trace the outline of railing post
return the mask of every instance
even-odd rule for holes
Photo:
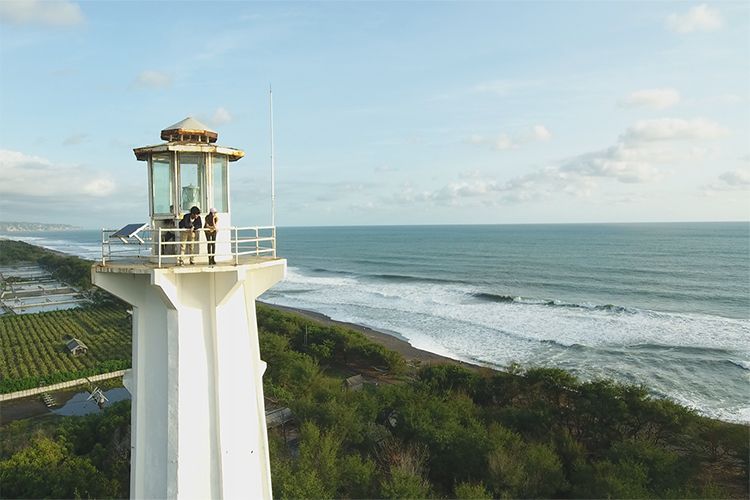
[[[238,235],[238,228],[234,226],[234,241],[235,249],[234,253],[235,261],[235,265],[239,264]]]
[[[162,229],[160,226],[158,229],[158,244],[157,242],[158,248],[158,267],[161,268],[162,266]]]
[[[272,226],[272,250],[272,255],[275,259],[276,257],[276,226]]]
[[[257,258],[260,254],[259,239],[259,234],[260,232],[258,227],[255,227],[255,255]]]
[[[106,265],[105,250],[105,239],[104,234],[105,236],[104,228],[102,228],[101,239],[101,247],[102,255],[101,262],[102,260],[102,265]]]

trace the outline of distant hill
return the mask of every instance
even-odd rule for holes
[[[29,222],[4,222],[0,221],[0,232],[40,231],[54,231],[77,230],[81,229],[80,227],[64,224],[49,224]]]

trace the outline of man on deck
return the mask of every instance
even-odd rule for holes
[[[198,230],[202,228],[202,221],[200,215],[200,210],[197,206],[193,206],[189,213],[185,214],[179,224],[181,237],[179,265],[184,265],[183,256],[186,255],[186,249],[189,257],[189,263],[193,265],[195,256],[198,252],[199,247],[196,243],[199,234]]]

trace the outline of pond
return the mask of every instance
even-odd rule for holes
[[[52,412],[58,415],[65,416],[81,416],[100,411],[99,405],[92,399],[88,399],[91,394],[87,391],[75,393],[62,407],[53,408]],[[126,399],[130,399],[130,393],[123,387],[119,387],[104,391],[107,401],[103,407],[104,409],[110,404]]]
[[[42,400],[40,395],[3,402],[0,414],[0,426],[15,420],[49,415],[72,416],[81,416],[100,411],[98,405],[92,400],[87,400],[90,393],[81,386],[70,390],[49,393],[58,405],[50,409],[46,407]],[[104,406],[104,410],[109,405],[118,401],[130,399],[130,394],[124,387],[120,386],[103,391],[108,401]]]

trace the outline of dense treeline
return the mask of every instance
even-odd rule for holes
[[[300,352],[308,352],[319,363],[323,365],[335,364],[341,366],[372,366],[389,371],[393,374],[401,374],[406,368],[405,360],[399,354],[369,340],[359,332],[339,326],[327,326],[308,320],[297,314],[287,313],[257,302],[257,317],[259,332],[267,334],[264,338],[265,343],[278,341],[273,335],[283,336],[289,343],[291,349]]]
[[[91,306],[81,308],[20,315],[0,315],[0,393],[6,393],[127,368],[131,365],[131,321],[124,308],[112,306]],[[74,337],[80,339],[89,347],[88,353],[81,356],[72,356],[66,347],[66,341]]]
[[[307,321],[293,315],[259,308],[259,324],[273,324],[274,331],[264,331],[261,338],[262,357],[269,362],[264,385],[267,391],[292,409],[302,424],[299,451],[293,453],[278,436],[271,436],[274,495],[283,498],[380,497],[389,498],[455,497],[460,498],[645,498],[649,497],[694,498],[748,497],[748,427],[706,419],[670,401],[651,399],[643,388],[603,381],[583,382],[558,369],[532,369],[522,373],[516,367],[506,372],[467,369],[453,365],[427,366],[418,371],[413,379],[402,383],[371,385],[359,392],[343,392],[340,377],[329,377],[321,368],[333,358],[318,346],[326,337],[309,334],[307,346],[299,344]],[[342,335],[357,336],[356,332],[338,331]],[[273,316],[270,323],[262,317]]]
[[[0,497],[5,498],[125,498],[129,496],[130,416],[130,401],[114,403],[104,413],[78,417],[55,417],[50,419],[22,420],[3,426],[0,436]]]
[[[88,290],[91,286],[91,279],[90,272],[92,262],[73,256],[64,255],[22,242],[10,240],[0,240],[0,265],[13,265],[22,262],[37,264],[49,272],[54,277],[59,280],[82,290]]]
[[[748,427],[703,418],[674,403],[649,398],[644,389],[605,381],[583,382],[557,369],[470,370],[457,365],[433,365],[414,370],[397,354],[371,343],[360,334],[343,328],[323,326],[294,315],[258,305],[262,357],[269,363],[264,379],[265,392],[293,410],[299,426],[299,441],[287,444],[279,431],[270,433],[273,487],[276,498],[656,498],[747,498]],[[122,403],[94,417],[57,419],[40,430],[25,420],[2,427],[1,481],[3,497],[115,497],[128,495],[128,403]],[[344,378],[371,365],[381,367],[362,391],[346,391],[342,385]]]

